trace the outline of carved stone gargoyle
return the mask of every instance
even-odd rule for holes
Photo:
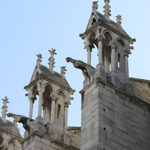
[[[69,57],[67,57],[66,60],[66,62],[71,62],[74,66],[76,68],[80,69],[82,72],[86,80],[87,78],[90,82],[92,80],[94,75],[95,69],[95,68],[88,64],[82,61],[73,59]]]
[[[12,113],[8,113],[7,115],[8,117],[12,117],[14,120],[15,125],[18,121],[18,123],[22,123],[25,130],[29,132],[30,132],[31,128],[31,126],[29,122],[33,122],[33,119],[20,115],[17,115]]]

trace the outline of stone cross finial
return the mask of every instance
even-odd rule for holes
[[[64,76],[65,76],[66,72],[67,71],[66,66],[62,66],[61,69],[61,75]]]
[[[57,49],[52,48],[51,50],[47,50],[49,51],[51,56],[50,57],[48,60],[49,60],[49,64],[48,62],[50,70],[54,70],[52,69],[56,66],[54,66],[55,62],[54,55],[57,55],[56,50]]]
[[[7,110],[8,106],[7,105],[9,102],[7,97],[6,96],[3,100],[2,98],[3,103],[2,110],[2,120],[5,121],[6,119],[7,114]]]
[[[94,1],[93,4],[92,9],[94,13],[98,8],[98,1]]]
[[[122,17],[123,16],[119,15],[117,17],[116,15],[117,24],[121,25],[122,21],[121,23]]]
[[[105,0],[104,13],[106,14],[104,14],[106,18],[110,18],[108,17],[111,16],[111,9],[110,11],[111,6],[109,4],[110,0]]]
[[[43,55],[39,54],[37,56],[38,60],[37,58],[37,65],[39,65],[42,61],[42,56]]]

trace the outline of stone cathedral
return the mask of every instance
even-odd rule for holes
[[[81,127],[69,127],[67,123],[68,119],[68,110],[74,91],[69,84],[65,76],[66,70],[65,66],[61,67],[61,73],[54,72],[54,68],[56,51],[55,49],[50,50],[49,67],[42,65],[42,54],[37,55],[37,61],[29,84],[25,86],[26,94],[29,100],[29,117],[11,113],[7,113],[8,105],[7,107],[8,100],[7,96],[3,99],[2,116],[0,119],[0,150],[150,150],[150,81],[136,78],[130,78],[129,75],[128,59],[136,39],[131,38],[123,28],[121,24],[121,16],[117,15],[117,21],[113,21],[110,19],[111,13],[109,0],[105,0],[104,14],[98,13],[98,1],[93,2],[92,11],[86,30],[80,37],[84,40],[85,48],[87,51],[87,62],[85,62],[68,57],[66,59],[67,63],[72,63],[74,67],[81,70],[84,76],[83,89],[80,91],[81,95],[82,107],[81,105],[82,112]],[[96,67],[93,67],[91,63],[91,54],[93,48],[96,48],[98,53],[98,61]],[[18,128],[17,123],[22,123],[25,130],[24,137],[21,136]],[[39,110],[36,119],[32,119],[33,113],[33,108]],[[7,120],[6,116],[14,118],[13,122]],[[35,101],[38,101],[38,108],[33,107]]]

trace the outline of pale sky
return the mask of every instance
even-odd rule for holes
[[[57,52],[56,61],[56,66],[55,71],[60,71],[60,66],[66,65],[68,70],[66,76],[72,88],[76,90],[72,104],[69,109],[69,126],[80,126],[81,114],[81,109],[80,102],[81,100],[79,92],[82,88],[83,78],[81,71],[73,68],[72,64],[67,64],[64,59],[69,56],[86,62],[86,50],[84,50],[84,41],[79,38],[79,34],[85,31],[91,12],[92,4],[92,0],[0,0],[0,17],[1,21],[0,26],[0,57],[1,55],[0,64],[1,71],[0,80],[0,98],[4,98],[4,96],[8,96],[10,103],[7,111],[28,116],[29,107],[29,103],[28,99],[25,95],[26,91],[22,88],[29,83],[33,71],[36,63],[36,54],[41,53],[43,56],[43,60],[42,64],[48,66],[48,60],[49,56],[48,49],[56,48]],[[111,19],[116,20],[115,15],[121,14],[123,19],[122,24],[123,27],[132,38],[138,39],[134,45],[135,49],[133,50],[129,60],[130,76],[133,77],[146,79],[150,80],[150,66],[149,68],[150,60],[150,50],[149,46],[150,40],[149,36],[150,34],[150,0],[111,0]],[[93,50],[92,62],[95,66],[97,62],[97,51]],[[103,13],[103,8],[104,4],[103,0],[99,0],[99,12]],[[34,118],[37,114],[37,103],[34,108]],[[2,100],[0,103],[0,108],[2,105]]]

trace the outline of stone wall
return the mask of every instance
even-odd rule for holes
[[[150,148],[150,106],[149,104],[134,96],[131,96],[107,83],[100,80],[96,80],[92,85],[90,85],[85,89],[81,91],[82,95],[82,117],[81,140],[81,150],[149,150]]]
[[[81,127],[68,127],[67,131],[68,129],[70,136],[70,143],[72,146],[77,148],[80,149],[80,145],[81,137],[80,139],[81,135]]]
[[[130,78],[130,80],[133,86],[133,90],[135,95],[144,101],[150,104],[150,81],[148,80],[139,79],[135,78]]]
[[[24,140],[22,144],[23,146],[22,145],[22,150],[79,150],[79,149],[74,147],[70,145],[67,145],[61,142],[62,141],[55,140],[51,138],[49,138],[51,137],[47,135],[43,135],[37,132],[36,132],[32,134]]]

